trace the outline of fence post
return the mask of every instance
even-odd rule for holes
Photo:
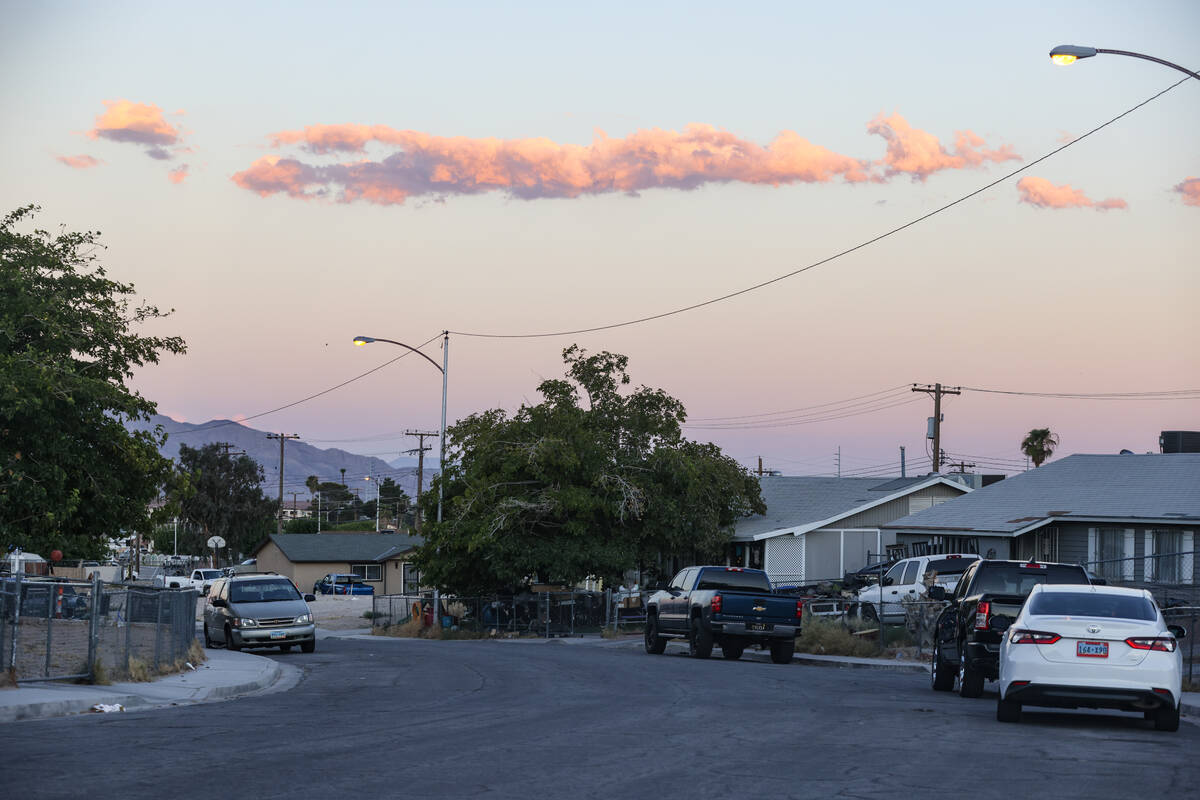
[[[545,627],[545,638],[550,639],[550,593],[548,591],[544,593],[545,597],[545,618],[546,622]]]
[[[61,585],[50,584],[48,587],[47,600],[47,611],[46,620],[47,624],[46,653],[44,667],[43,677],[49,677],[50,673],[52,650],[52,641],[53,620],[56,603],[56,590],[61,593]]]
[[[21,571],[16,571],[14,584],[15,590],[15,598],[13,624],[11,640],[10,667],[15,679],[16,675],[17,646],[19,635],[19,619],[21,614],[22,580],[23,575]]]
[[[1189,666],[1188,679],[1194,692],[1195,688],[1193,673],[1195,658],[1195,649],[1196,623],[1197,617],[1194,609],[1191,616],[1191,625],[1189,633]]]
[[[89,682],[94,682],[95,676],[95,670],[96,652],[98,644],[98,632],[99,628],[98,621],[101,606],[100,601],[100,595],[103,590],[101,581],[98,573],[94,573],[92,579],[92,589],[89,607],[88,645],[87,670]]]
[[[158,591],[156,602],[155,632],[154,667],[157,672],[160,663],[163,599],[166,589]]]

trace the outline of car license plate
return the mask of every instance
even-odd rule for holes
[[[1108,658],[1108,642],[1099,642],[1081,641],[1077,643],[1077,655],[1081,657],[1089,657]]]
[[[269,634],[271,639],[282,639],[286,638],[286,631],[273,631]]]
[[[773,630],[773,624],[754,622],[746,623],[746,629],[752,631],[769,631]]]

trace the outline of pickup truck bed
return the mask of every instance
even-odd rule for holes
[[[747,646],[768,645],[774,663],[786,663],[791,660],[804,602],[792,596],[773,593],[765,572],[735,567],[706,566],[687,568],[674,577],[669,586],[648,598],[645,649],[650,654],[662,654],[669,638],[682,637],[687,639],[691,657],[708,658],[714,645],[719,646],[725,659],[739,659]]]

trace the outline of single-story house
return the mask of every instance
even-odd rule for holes
[[[409,561],[415,548],[423,544],[423,538],[391,533],[338,533],[334,534],[272,534],[252,551],[259,570],[288,576],[305,592],[327,573],[359,574],[365,583],[375,588],[375,594],[400,594],[419,589],[420,577]]]
[[[311,500],[297,500],[294,496],[291,502],[285,500],[282,509],[283,519],[290,519],[309,518],[313,516],[313,510]]]
[[[972,491],[965,483],[943,475],[929,475],[921,477],[892,478],[763,476],[759,480],[767,511],[765,516],[753,515],[737,521],[728,560],[729,564],[764,569],[774,583],[810,584],[827,580],[840,580],[847,571],[880,561],[883,553],[908,553],[907,543],[893,532],[883,532],[880,525],[955,498]]]
[[[984,557],[1033,559],[1085,564],[1100,577],[1125,583],[1194,585],[1197,566],[1194,535],[1200,527],[1200,454],[1176,453],[1169,454],[1071,455],[982,488],[955,501],[888,522],[881,527],[895,536],[925,537],[938,552],[954,551],[965,538],[977,542]]]

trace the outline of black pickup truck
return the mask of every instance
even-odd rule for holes
[[[932,688],[937,691],[952,691],[957,677],[961,697],[980,697],[986,680],[997,680],[1001,637],[1019,613],[1034,585],[1041,584],[1090,584],[1089,576],[1081,565],[999,560],[978,560],[960,578],[952,596],[947,596],[943,587],[935,585],[929,589],[930,599],[951,601],[937,619],[931,672]]]
[[[723,658],[737,660],[749,645],[768,645],[774,663],[788,663],[792,659],[804,601],[792,596],[773,594],[766,572],[736,567],[698,566],[684,569],[663,589],[648,597],[644,647],[649,654],[664,653],[668,637],[687,637],[690,655],[695,658],[709,658],[714,644],[721,647]]]

